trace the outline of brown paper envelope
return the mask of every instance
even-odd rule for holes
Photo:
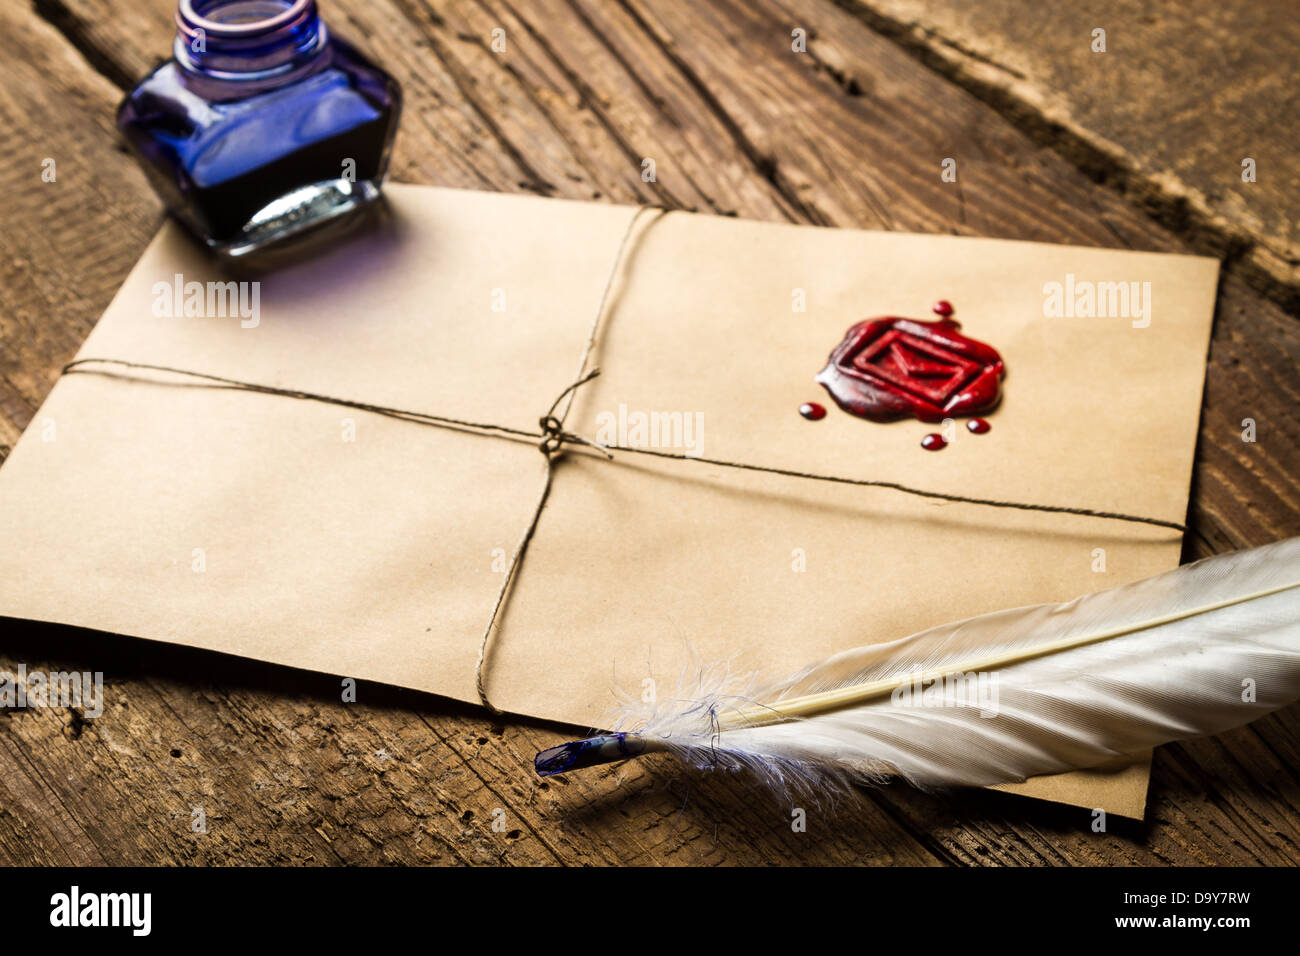
[[[990,497],[1118,511],[1180,521],[1185,512],[1217,273],[1213,259],[984,240],[819,229],[673,213],[644,228],[626,260],[592,358],[603,374],[578,393],[567,426],[595,438],[622,414],[673,412],[703,423],[698,450],[708,457]],[[337,406],[160,381],[72,374],[59,381],[0,474],[0,613],[132,634],[473,700],[476,653],[508,560],[532,513],[546,468],[533,443],[426,427]],[[612,463],[578,450],[557,464],[551,495],[490,647],[486,677],[490,698],[505,711],[598,726],[620,690],[640,695],[648,678],[668,692],[692,661],[728,661],[775,675],[840,650],[999,608],[1063,599],[1159,572],[1179,563],[1180,535],[1146,525],[937,502],[890,492],[620,453]],[[158,364],[529,431],[574,377],[631,208],[393,185],[390,217],[360,237],[306,262],[260,277],[260,321],[155,316],[156,284],[224,277],[173,225],[163,228],[79,354]],[[872,424],[839,411],[812,380],[853,322],[890,313],[924,318],[934,298],[953,300],[965,333],[999,348],[1007,364],[1006,397],[986,436],[960,431],[942,453],[921,450],[922,423]],[[1143,763],[1133,771],[1064,774],[1027,781],[1021,793],[1141,817],[1148,775]],[[1152,319],[1044,317],[1044,283],[1149,281]],[[795,409],[809,399],[832,407],[824,421],[808,422]]]

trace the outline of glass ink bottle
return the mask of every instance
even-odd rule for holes
[[[117,123],[169,210],[210,248],[229,256],[240,256],[364,206],[379,196],[399,115],[401,94],[397,82],[328,30],[318,14],[315,0],[179,0],[173,58],[159,66],[128,94],[118,110]]]

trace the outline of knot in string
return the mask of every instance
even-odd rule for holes
[[[565,444],[578,444],[595,449],[609,459],[614,458],[604,446],[581,435],[564,430],[563,416],[567,414],[568,407],[557,416],[557,409],[565,399],[583,385],[591,381],[600,374],[599,369],[593,368],[576,380],[558,395],[546,413],[537,420],[542,434],[538,447],[549,462],[562,451]]]
[[[559,419],[553,415],[547,415],[539,418],[539,425],[544,436],[538,446],[542,453],[549,458],[558,453],[561,449],[565,440],[565,433]]]
[[[613,456],[603,445],[578,434],[564,430],[562,421],[554,415],[546,415],[539,419],[539,424],[542,434],[538,447],[544,456],[550,461],[562,451],[564,445],[569,443],[582,445],[595,449],[611,461]]]

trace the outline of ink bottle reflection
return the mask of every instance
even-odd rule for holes
[[[212,249],[229,256],[240,256],[362,207],[379,196],[400,111],[400,89],[397,82],[328,30],[319,17],[315,0],[179,0],[174,58],[160,65],[125,97],[116,121],[171,213]]]

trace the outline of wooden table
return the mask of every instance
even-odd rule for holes
[[[1071,15],[1044,3],[786,0],[324,0],[325,16],[398,75],[407,97],[392,175],[402,181],[627,203],[649,202],[757,219],[1215,254],[1224,258],[1184,555],[1185,559],[1300,535],[1300,333],[1294,248],[1295,88],[1275,81],[1295,71],[1296,31],[1293,3],[1071,3]],[[1300,855],[1300,707],[1221,736],[1157,750],[1147,821],[1092,833],[1090,813],[984,792],[935,796],[893,785],[809,817],[807,833],[791,832],[789,808],[732,780],[685,774],[663,759],[542,782],[531,771],[533,753],[563,736],[544,724],[495,725],[479,711],[431,697],[363,684],[358,704],[340,703],[337,680],[147,642],[9,621],[0,623],[0,668],[104,670],[107,711],[93,721],[70,709],[0,710],[0,861],[8,863],[455,863],[1290,864]],[[170,49],[174,0],[0,0],[0,196],[0,444],[15,440],[160,223],[160,206],[114,134],[113,111],[124,90]],[[1183,82],[1222,93],[1199,119]],[[1258,182],[1241,182],[1240,158],[1257,156]],[[956,183],[941,182],[940,163],[951,156],[959,164]],[[1108,29],[1107,53],[1089,50],[1094,27]],[[1258,442],[1241,441],[1244,418],[1257,421]],[[1228,137],[1209,111],[1232,109]],[[657,182],[640,178],[645,157],[656,160]],[[506,52],[491,50],[492,30],[505,30]],[[44,159],[55,159],[57,181],[42,181]]]

